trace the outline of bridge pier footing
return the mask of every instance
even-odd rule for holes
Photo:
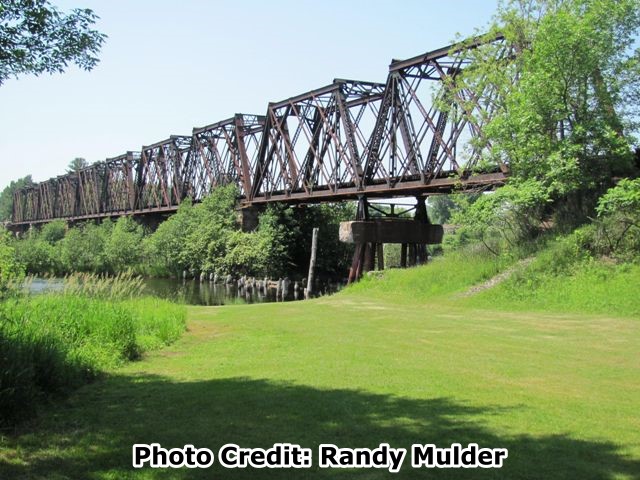
[[[369,204],[363,195],[359,200],[356,215],[356,220],[351,222],[342,222],[340,226],[340,240],[347,243],[355,243],[355,250],[349,274],[349,283],[356,281],[366,272],[375,269],[377,255],[378,263],[378,269],[384,269],[383,244],[388,243],[401,243],[401,267],[414,266],[427,262],[427,244],[438,244],[442,242],[444,228],[440,225],[432,225],[429,220],[424,197],[417,197],[414,219],[400,218],[392,214],[390,216],[371,218],[369,214]]]
[[[239,221],[241,228],[243,232],[250,232],[256,230],[259,224],[259,218],[260,214],[264,211],[264,207],[252,205],[250,206],[242,207],[239,212]]]

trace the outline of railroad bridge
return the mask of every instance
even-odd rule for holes
[[[390,64],[386,83],[336,79],[329,85],[277,102],[269,103],[265,115],[236,114],[231,118],[193,130],[191,136],[173,135],[167,139],[124,154],[16,191],[10,228],[17,231],[56,219],[65,219],[70,222],[127,215],[144,216],[173,213],[187,196],[197,202],[218,186],[235,182],[240,192],[239,203],[245,212],[271,202],[300,203],[337,202],[352,199],[360,200],[358,220],[368,221],[367,197],[418,197],[417,217],[421,217],[425,196],[449,192],[456,188],[490,188],[504,184],[508,174],[508,165],[497,164],[491,169],[477,172],[484,142],[473,142],[482,138],[482,127],[494,109],[491,85],[481,91],[453,88],[457,76],[472,63],[468,53],[487,45],[505,54],[507,48],[501,35],[492,38],[480,37],[445,47],[405,60],[395,60]],[[346,232],[344,236],[358,243],[370,229]],[[432,233],[425,231],[425,242]]]

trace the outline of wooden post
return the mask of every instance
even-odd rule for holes
[[[400,264],[401,268],[406,268],[407,266],[407,244],[402,242],[401,247],[401,255]]]
[[[378,270],[384,270],[384,248],[382,243],[378,243],[377,246],[377,254],[378,266]]]
[[[365,245],[364,263],[363,270],[364,272],[368,272],[374,270],[375,266],[375,244],[368,242]]]
[[[308,300],[313,292],[314,278],[316,260],[317,244],[317,240],[319,228],[314,226],[312,236],[312,241],[310,262],[308,276],[306,293],[305,298]]]
[[[416,266],[416,244],[412,243],[410,244],[409,245],[409,260],[408,262],[410,267]]]

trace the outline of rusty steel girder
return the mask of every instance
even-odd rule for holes
[[[257,115],[236,114],[234,117],[205,127],[193,129],[191,153],[185,171],[185,195],[195,200],[200,200],[218,186],[234,183],[238,186],[240,195],[246,198],[250,196],[252,189],[252,174],[255,170],[266,117]]]
[[[184,175],[184,168],[187,163],[190,152],[191,136],[183,136],[173,135],[168,139],[142,148],[141,155],[137,168],[135,189],[137,194],[135,210],[145,210],[166,207],[176,206],[183,200],[185,188]]]
[[[102,187],[102,211],[109,214],[120,213],[128,213],[134,211],[136,204],[136,174],[141,157],[141,153],[129,151],[125,154],[106,160],[104,164],[104,173]]]
[[[234,183],[239,189],[241,204],[246,205],[273,202],[331,202],[367,196],[425,195],[451,191],[459,186],[484,187],[505,183],[508,165],[497,164],[495,170],[478,173],[474,170],[489,142],[481,141],[484,124],[490,119],[495,107],[491,84],[463,88],[458,78],[472,62],[469,52],[488,44],[502,48],[500,55],[510,57],[502,36],[478,38],[459,44],[447,46],[410,59],[390,63],[386,84],[338,79],[329,85],[279,102],[269,103],[265,116],[238,114],[229,119],[200,128],[194,128],[191,136],[172,136],[165,140],[85,168],[14,192],[13,224],[28,224],[63,218],[72,220],[154,212],[172,212],[187,196],[198,202],[218,186]]]
[[[273,201],[284,200],[296,194],[311,197],[318,191],[326,191],[336,193],[344,186],[360,188],[363,182],[361,159],[366,152],[368,135],[378,113],[378,106],[384,94],[384,84],[337,79],[330,85],[280,102],[269,104],[265,126],[254,176],[251,195],[247,200],[251,202],[263,200]]]
[[[383,182],[391,189],[405,182],[419,181],[427,185],[434,179],[457,175],[463,177],[468,176],[477,164],[482,154],[472,141],[481,135],[481,126],[477,119],[487,116],[478,114],[478,110],[485,109],[490,92],[484,91],[474,92],[467,89],[455,88],[456,79],[470,63],[468,51],[487,44],[487,39],[478,39],[461,47],[449,46],[403,61],[394,61],[390,64],[385,94],[365,162],[365,178],[368,185]],[[502,42],[502,36],[497,36],[488,43]]]

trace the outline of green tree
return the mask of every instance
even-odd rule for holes
[[[593,213],[597,198],[611,185],[613,176],[629,174],[632,168],[632,144],[640,89],[640,54],[633,47],[640,24],[640,3],[636,0],[512,0],[501,5],[492,31],[505,34],[507,50],[500,44],[469,51],[469,55],[475,64],[450,86],[461,94],[468,91],[491,93],[491,107],[495,112],[491,120],[476,111],[474,121],[486,123],[479,144],[486,150],[485,161],[509,163],[511,171],[512,194],[518,196],[520,184],[529,192],[536,191],[537,204],[526,221],[531,224],[539,223],[542,216],[553,214],[563,223],[580,223]],[[505,203],[496,207],[519,203],[515,197],[513,202],[501,195]]]
[[[99,224],[87,223],[83,225],[69,229],[61,243],[61,260],[66,273],[81,272],[106,273],[109,269],[105,251],[108,242],[113,228],[113,222],[106,220]]]
[[[91,9],[73,9],[69,14],[64,14],[46,0],[3,0],[0,4],[0,85],[12,77],[16,78],[24,74],[61,73],[72,63],[85,70],[92,70],[99,61],[97,55],[107,37],[92,28],[98,18]]]
[[[40,238],[52,245],[54,245],[64,238],[65,234],[67,230],[67,225],[65,221],[58,219],[60,220],[55,220],[48,223],[43,226],[40,233]]]
[[[67,173],[72,173],[77,172],[84,168],[88,166],[90,164],[84,158],[80,157],[76,157],[68,164],[67,169]]]
[[[142,242],[144,237],[144,232],[142,228],[133,218],[125,216],[118,219],[115,224],[110,236],[106,242],[105,249],[106,260],[110,268],[114,272],[119,273],[137,269],[143,258]]]
[[[160,224],[155,232],[146,238],[143,245],[146,259],[152,274],[159,276],[180,276],[182,271],[191,269],[193,263],[186,253],[185,246],[186,239],[196,227],[194,207],[190,199],[185,199],[180,205],[177,212]]]
[[[28,186],[33,185],[32,175],[28,175],[15,181],[11,181],[9,185],[4,188],[0,194],[0,221],[6,221],[11,220],[13,209],[13,196],[15,191]]]
[[[601,253],[612,254],[624,260],[638,261],[640,256],[640,178],[634,180],[622,179],[617,186],[610,189],[600,198],[597,208],[599,232],[605,241],[600,243],[606,246]],[[600,238],[596,238],[596,247],[598,242]]]

